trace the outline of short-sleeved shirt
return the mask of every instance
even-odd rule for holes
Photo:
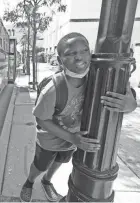
[[[68,98],[66,106],[62,112],[58,115],[57,116],[53,113],[55,113],[56,95],[56,90],[52,80],[50,81],[43,90],[40,95],[38,99],[38,101],[33,111],[34,116],[40,119],[41,120],[45,120],[49,119],[54,120],[56,124],[60,126],[64,129],[72,133],[79,132],[80,130],[81,118],[83,106],[84,96],[86,86],[86,82],[81,86],[77,88],[76,88],[69,83],[65,76],[67,86],[68,88]],[[50,132],[37,129],[37,143],[44,149],[54,151],[64,151],[71,150],[76,148],[76,146],[60,138],[56,135],[52,135]]]

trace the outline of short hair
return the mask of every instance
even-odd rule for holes
[[[60,57],[61,53],[61,46],[66,43],[69,39],[76,38],[80,37],[81,38],[89,45],[89,43],[86,37],[83,35],[79,33],[75,32],[72,32],[68,34],[61,38],[59,42],[58,43],[57,48],[57,52]]]

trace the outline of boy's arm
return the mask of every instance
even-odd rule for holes
[[[55,110],[56,96],[56,90],[52,82],[52,80],[45,88],[45,90],[41,92],[34,110],[33,113],[36,119],[37,124],[43,129],[41,130],[49,131],[51,134],[56,136],[62,138],[62,139],[67,141],[73,143],[72,136],[73,138],[73,134],[70,133],[62,128],[58,126],[54,123],[53,124],[52,117],[53,115]]]
[[[74,139],[75,135],[64,129],[58,125],[55,124],[51,119],[43,120],[42,120],[38,118],[36,118],[36,120],[38,124],[42,129],[43,130],[50,132],[51,134],[56,136],[73,144],[74,144]]]
[[[58,137],[71,143],[76,145],[79,148],[85,151],[90,152],[95,152],[99,150],[100,149],[100,145],[98,140],[94,139],[91,139],[83,136],[88,134],[88,132],[85,132],[71,133],[66,130],[65,130],[61,127],[57,125],[51,120],[41,120],[37,118],[38,125],[39,124],[42,128],[43,130],[48,131],[57,137]]]
[[[56,136],[62,138],[62,139],[67,141],[73,143],[73,139],[72,138],[74,135],[53,123],[52,118],[55,110],[56,96],[56,91],[54,87],[52,82],[50,82],[47,86],[44,91],[41,92],[36,105],[34,109],[33,113],[36,119],[37,124],[44,130],[47,131],[49,131],[51,134]]]
[[[105,107],[107,109],[111,111],[127,113],[131,112],[135,110],[137,106],[136,97],[135,99],[136,95],[135,96],[134,91],[130,88],[130,84],[128,82],[126,90],[126,94],[124,95],[118,93],[112,92],[107,92],[107,95],[106,96],[102,96],[101,98],[101,102]]]
[[[52,115],[53,115],[55,110],[56,96],[56,91],[52,81],[47,84],[47,85],[40,94],[39,96],[36,104],[33,111],[33,115],[37,118],[41,119],[42,120],[52,119]]]

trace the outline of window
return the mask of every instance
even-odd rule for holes
[[[6,44],[4,39],[3,48],[5,51],[6,49]]]

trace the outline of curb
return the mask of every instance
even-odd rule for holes
[[[5,170],[7,156],[8,152],[8,148],[10,140],[10,135],[12,124],[14,110],[16,97],[17,96],[18,88],[14,85],[10,85],[13,86],[13,89],[11,97],[7,111],[5,118],[3,127],[1,132],[0,141],[0,194],[2,194],[4,180]]]

